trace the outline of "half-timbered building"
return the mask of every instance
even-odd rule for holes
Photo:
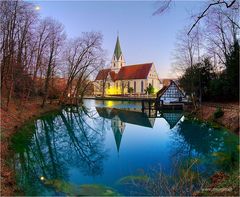
[[[170,85],[165,86],[157,93],[157,97],[159,101],[159,102],[166,103],[177,102],[181,102],[186,100],[185,95],[185,94],[180,88],[175,81],[171,80],[169,84]]]

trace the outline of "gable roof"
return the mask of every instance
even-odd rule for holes
[[[134,111],[122,109],[112,108],[100,107],[96,107],[97,113],[98,111],[99,116],[109,119],[111,119],[115,116],[118,116],[122,122],[138,125],[146,127],[152,128],[153,126],[150,121],[146,113],[145,113]],[[107,109],[111,109],[111,111],[109,114],[107,110]]]
[[[115,80],[121,80],[138,79],[146,79],[149,73],[153,63],[144,63],[146,64],[142,64],[127,66],[125,66],[121,68],[116,77]]]
[[[168,112],[164,112],[162,113],[162,117],[167,121],[170,127],[171,130],[177,123],[178,123],[181,118],[182,118],[183,114],[175,111],[174,113]]]
[[[114,82],[114,80],[116,75],[114,71],[111,71],[111,69],[103,69],[99,71],[97,76],[96,77],[95,81],[96,80],[105,80],[107,77],[109,73],[111,78]]]
[[[103,80],[107,78],[108,74],[110,74],[111,78],[113,81],[120,80],[139,79],[146,79],[150,71],[153,64],[154,63],[146,63],[144,64],[140,64],[127,66],[121,67],[121,68],[118,73],[116,73],[110,69],[106,69],[100,70],[95,80]]]
[[[157,92],[157,98],[161,97],[172,84],[176,84],[175,85],[183,96],[184,96],[184,95],[183,91],[179,88],[179,86],[175,81],[171,80],[169,85],[168,86],[164,86],[162,89]]]

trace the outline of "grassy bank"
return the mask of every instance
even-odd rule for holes
[[[12,152],[10,146],[11,142],[11,138],[18,130],[18,129],[28,121],[32,120],[44,114],[45,113],[59,109],[60,107],[57,102],[51,103],[47,103],[43,109],[41,106],[41,99],[35,99],[26,102],[20,105],[17,100],[9,104],[8,110],[4,109],[4,107],[1,107],[1,115],[0,113],[1,121],[1,126],[0,124],[1,130],[1,196],[13,196],[20,193],[16,185],[15,179],[15,175],[13,171],[10,167],[8,163],[8,158],[11,158]]]
[[[197,118],[201,120],[206,121],[211,124],[212,124],[213,127],[217,126],[215,127],[221,126],[226,128],[239,135],[239,105],[237,102],[233,103],[209,103],[205,102],[207,103],[202,103],[202,105],[196,110],[191,109],[193,108],[188,108],[187,111],[187,116],[189,116],[193,118]],[[219,109],[224,113],[219,117],[214,117],[214,114]]]

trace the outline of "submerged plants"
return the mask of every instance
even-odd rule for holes
[[[64,181],[59,179],[45,179],[44,177],[40,177],[40,180],[46,185],[53,188],[57,191],[68,195],[87,196],[115,196],[120,195],[111,188],[104,185],[96,184],[89,184],[77,185],[70,183]]]
[[[153,168],[150,172],[146,172],[142,171],[142,172],[135,175],[131,175],[121,178],[118,182],[118,184],[126,184],[130,185],[133,191],[133,195],[145,195],[160,196],[164,195],[171,196],[187,196],[191,195],[200,188],[202,188],[206,181],[201,177],[196,168],[198,163],[199,163],[199,159],[191,159],[181,163],[178,162],[172,173],[168,174],[162,170],[157,168]]]

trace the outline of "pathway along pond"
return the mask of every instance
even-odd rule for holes
[[[12,139],[12,147],[15,153],[11,162],[16,172],[18,185],[28,196],[37,195],[41,196],[48,195],[153,195],[157,193],[161,195],[168,194],[166,189],[163,185],[168,184],[167,188],[176,184],[182,172],[188,168],[188,181],[192,175],[191,183],[194,187],[193,190],[198,189],[201,178],[207,178],[217,171],[228,171],[238,164],[239,143],[237,136],[223,129],[214,129],[205,124],[191,121],[184,118],[181,112],[171,111],[163,112],[161,118],[150,118],[145,114],[141,113],[141,103],[121,101],[105,101],[85,100],[83,108],[65,108],[57,112],[48,114],[22,127]],[[186,183],[183,187],[188,187]]]

